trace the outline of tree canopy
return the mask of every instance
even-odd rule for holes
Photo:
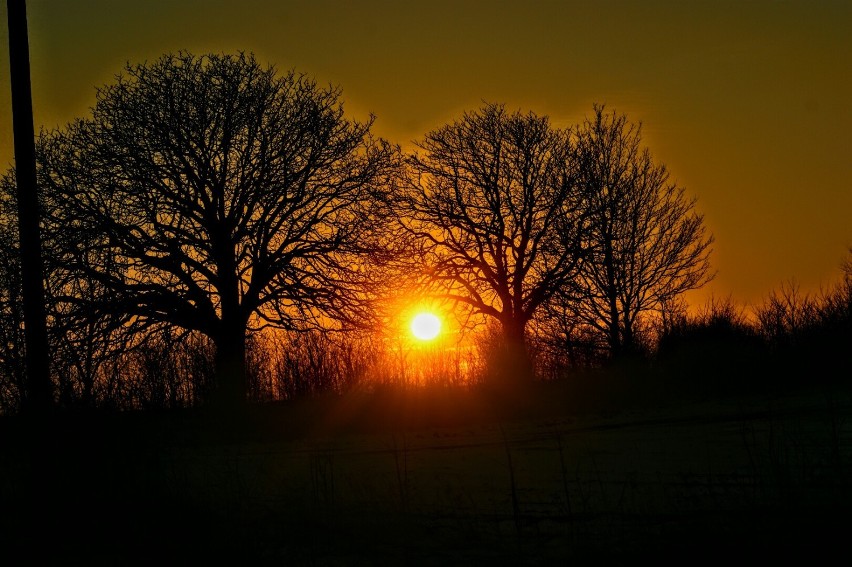
[[[592,252],[583,263],[577,285],[563,303],[575,319],[602,334],[611,354],[616,356],[637,349],[636,327],[641,314],[660,310],[685,291],[702,287],[711,277],[709,259],[713,237],[707,235],[702,216],[694,210],[696,199],[687,197],[684,188],[672,181],[665,166],[655,162],[649,150],[642,146],[641,126],[631,123],[625,115],[605,112],[604,106],[595,105],[593,117],[585,120],[577,131],[574,153],[577,165],[577,182],[589,200],[589,218],[588,249]]]
[[[60,299],[103,314],[119,313],[141,325],[167,324],[209,336],[216,345],[217,389],[225,403],[238,403],[245,399],[245,338],[247,329],[268,325],[292,327],[319,317],[358,320],[352,313],[359,299],[356,283],[368,250],[370,229],[378,223],[373,205],[375,193],[385,189],[397,148],[370,136],[371,122],[359,123],[344,118],[339,88],[320,88],[313,80],[291,71],[282,75],[245,54],[196,56],[182,52],[128,68],[115,82],[98,90],[93,115],[40,138],[40,181],[43,185],[49,221],[61,236],[59,269],[109,290],[94,303],[72,293]]]
[[[553,128],[546,117],[507,111],[503,105],[487,104],[477,111],[465,113],[461,119],[428,133],[408,162],[408,175],[399,199],[398,220],[418,245],[417,265],[422,267],[422,282],[435,293],[499,322],[507,345],[514,345],[519,354],[523,349],[525,327],[536,311],[560,289],[573,281],[584,254],[586,205],[584,196],[575,183],[569,132]]]
[[[212,344],[215,355],[204,354],[204,376],[193,383],[194,392],[205,392],[213,359],[214,402],[223,407],[242,405],[248,395],[247,344],[260,344],[252,334],[268,326],[289,330],[364,327],[424,295],[453,305],[453,316],[491,322],[498,331],[497,350],[483,355],[493,376],[518,382],[531,375],[530,326],[555,336],[577,334],[616,355],[638,351],[645,315],[666,309],[680,294],[708,282],[711,239],[695,204],[642,144],[641,127],[596,105],[593,116],[574,128],[555,128],[547,117],[488,103],[425,135],[410,155],[371,135],[373,117],[362,123],[345,118],[339,88],[321,87],[304,75],[262,66],[250,55],[176,53],[125,68],[114,82],[99,89],[91,115],[40,136],[36,144],[42,232],[47,263],[47,308],[60,402],[73,398],[87,407],[98,402],[105,373],[116,384],[122,354],[141,347],[147,337],[167,350],[187,339],[199,353]],[[7,400],[19,399],[25,379],[20,359],[20,245],[10,226],[17,198],[13,171],[0,183],[0,255],[9,258],[0,303],[5,348],[0,350],[0,366],[12,379],[0,395]]]

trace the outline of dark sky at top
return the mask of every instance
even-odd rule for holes
[[[698,304],[709,294],[755,304],[783,281],[794,279],[809,291],[834,280],[852,237],[852,2],[847,0],[799,1],[542,1],[437,1],[85,0],[28,0],[35,127],[55,128],[86,114],[94,102],[95,87],[112,81],[125,64],[152,60],[166,52],[186,49],[195,53],[247,51],[285,71],[292,68],[341,87],[348,115],[357,119],[376,114],[375,133],[410,148],[411,141],[487,101],[548,115],[558,127],[578,123],[598,101],[643,123],[646,145],[697,201],[716,240],[712,261],[719,274],[712,284],[689,300]],[[12,163],[7,29],[4,1],[0,37],[0,168]]]

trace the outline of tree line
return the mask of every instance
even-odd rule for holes
[[[491,380],[508,383],[530,380],[547,348],[568,367],[648,354],[664,327],[670,335],[682,313],[681,295],[710,281],[711,239],[691,199],[642,143],[641,126],[599,104],[580,125],[555,128],[547,117],[488,103],[423,136],[412,153],[371,134],[372,120],[357,122],[344,116],[341,91],[293,71],[281,73],[246,53],[197,55],[181,52],[127,68],[113,83],[99,88],[91,115],[37,136],[36,153],[54,398],[66,404],[96,405],[110,399],[119,406],[208,404],[233,409],[249,399],[267,399],[347,387],[376,365],[375,331],[389,324],[388,298],[394,294],[440,302],[470,324],[493,328]],[[0,181],[0,309],[2,405],[16,409],[27,394],[23,348],[15,170]],[[278,342],[267,340],[266,329],[279,329]],[[308,376],[326,376],[310,386]]]

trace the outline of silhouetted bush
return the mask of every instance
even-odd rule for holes
[[[675,387],[704,392],[728,393],[739,390],[748,390],[765,381],[761,366],[765,361],[765,349],[759,333],[753,324],[749,322],[744,310],[734,304],[730,298],[722,300],[712,299],[694,315],[682,314],[667,322],[659,335],[655,358],[656,366],[669,382],[679,382]]]
[[[772,354],[772,361],[778,372],[791,382],[814,383],[835,383],[845,380],[852,374],[852,358],[849,353],[852,346],[852,262],[848,260],[842,265],[843,273],[840,282],[814,295],[802,294],[794,283],[786,283],[777,291],[773,291],[756,311],[760,327],[760,332]]]
[[[253,399],[260,401],[284,400],[326,393],[340,394],[353,388],[364,382],[368,370],[376,356],[376,350],[369,347],[365,338],[352,333],[331,333],[313,329],[305,331],[275,331],[257,334],[250,339],[247,350],[249,354],[247,363],[249,374],[250,392]]]

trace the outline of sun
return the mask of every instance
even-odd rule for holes
[[[418,340],[428,341],[437,337],[441,329],[441,321],[439,317],[432,313],[428,312],[421,312],[414,317],[411,324],[411,332]]]

